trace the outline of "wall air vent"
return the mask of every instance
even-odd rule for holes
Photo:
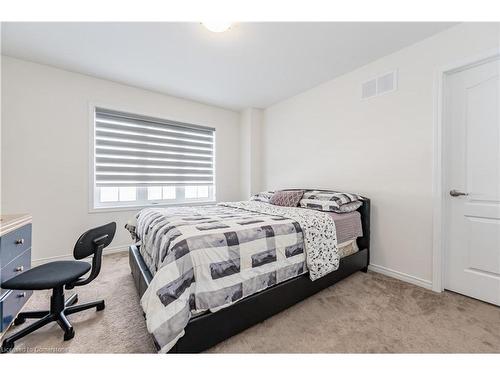
[[[396,70],[386,73],[362,83],[361,94],[361,98],[365,99],[377,96],[395,91],[397,88],[397,71]]]
[[[362,98],[365,99],[372,97],[377,95],[377,82],[376,78],[371,80],[363,83],[362,86]]]

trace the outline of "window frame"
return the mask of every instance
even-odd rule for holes
[[[114,111],[127,112],[139,116],[152,117],[166,120],[164,114],[158,114],[144,113],[144,111],[128,108],[126,109],[106,104],[91,102],[89,106],[89,170],[88,174],[89,178],[89,213],[109,212],[120,211],[131,211],[143,208],[151,207],[186,206],[196,206],[216,203],[216,131],[213,132],[213,181],[212,185],[202,185],[209,186],[209,197],[188,199],[184,198],[184,191],[183,186],[176,186],[176,199],[147,200],[147,186],[141,186],[137,187],[137,198],[135,201],[111,202],[100,202],[100,190],[96,185],[96,175],[95,171],[96,157],[95,137],[96,127],[96,108],[103,108]],[[173,118],[167,118],[171,121],[190,123],[189,122]],[[182,200],[177,197],[182,196]],[[196,124],[192,125],[201,126]]]

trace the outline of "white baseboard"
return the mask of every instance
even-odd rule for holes
[[[371,264],[367,267],[372,271],[403,281],[428,289],[432,290],[432,282],[428,280],[422,279],[402,272],[396,271],[382,266]]]
[[[74,258],[72,254],[68,254],[70,255],[65,255],[43,258],[37,259],[33,259],[32,261],[32,265],[33,267],[53,261],[68,260],[74,260]],[[103,255],[107,255],[115,253],[123,252],[128,251],[128,247],[131,245],[121,245],[119,246],[109,247],[104,249],[103,251]]]

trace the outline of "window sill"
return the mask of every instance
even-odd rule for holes
[[[131,212],[140,210],[146,208],[161,207],[165,207],[165,208],[169,207],[190,206],[200,206],[209,204],[213,204],[217,203],[216,200],[208,200],[206,201],[184,202],[172,203],[168,203],[140,205],[129,205],[110,207],[106,207],[90,208],[88,213],[99,213],[127,211]]]

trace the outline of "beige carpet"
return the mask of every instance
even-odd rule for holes
[[[375,273],[365,274],[359,272],[314,296],[220,344],[208,351],[212,353],[275,353],[279,352],[328,353],[352,353],[463,352],[500,352],[500,308],[450,292],[439,294]],[[55,322],[19,341],[14,351],[23,352],[125,353],[144,353],[155,352],[154,346],[146,328],[139,302],[131,277],[126,253],[105,256],[101,274],[96,281],[86,286],[77,288],[80,304],[104,297],[107,307],[103,312],[88,311],[70,316],[76,332],[73,340],[64,343],[62,332]],[[47,309],[49,300],[47,292],[35,292],[26,309]]]

